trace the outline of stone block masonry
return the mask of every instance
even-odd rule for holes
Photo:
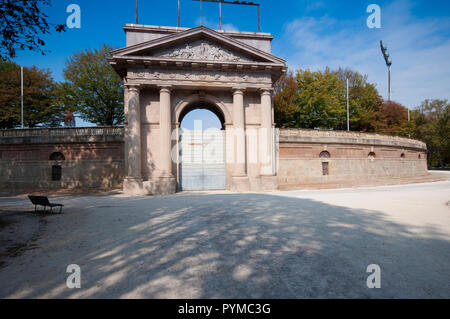
[[[87,190],[108,190],[122,187],[124,162],[123,127],[91,127],[87,128],[43,128],[19,130],[0,130],[0,192],[13,192],[70,189]]]
[[[379,179],[423,176],[427,174],[427,151],[425,143],[412,139],[376,134],[353,132],[304,130],[297,129],[281,129],[279,133],[278,158],[278,183],[280,188],[300,187],[312,184],[321,184],[357,181],[360,185]]]
[[[36,191],[68,189],[88,190],[107,190],[121,188],[125,174],[124,134],[123,127],[94,127],[90,128],[44,128],[20,130],[0,130],[0,191],[5,192]],[[412,139],[375,134],[352,132],[305,130],[298,129],[282,129],[276,131],[276,173],[277,183],[264,177],[259,181],[261,190],[277,188],[301,187],[307,185],[357,181],[359,185],[373,181],[391,179],[422,176],[427,174],[426,145],[422,142]],[[252,178],[249,183],[255,182]]]

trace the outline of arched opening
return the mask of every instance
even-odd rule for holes
[[[205,102],[197,102],[186,105],[179,114],[180,131],[179,138],[179,154],[178,177],[179,186],[180,190],[187,190],[191,191],[200,190],[219,190],[226,189],[226,172],[225,149],[225,117],[220,108],[211,103]]]
[[[194,129],[193,125],[195,121],[201,121],[203,129],[216,128],[224,130],[225,128],[225,117],[221,110],[217,106],[210,102],[198,102],[192,103],[184,107],[180,113],[178,120],[182,128]]]
[[[403,159],[405,158],[405,153],[401,153],[400,157]]]
[[[54,161],[58,161],[65,160],[65,156],[60,152],[54,152],[50,155],[49,159]]]
[[[322,151],[319,155],[320,158],[330,158],[331,156],[329,152],[327,151]]]
[[[375,159],[376,157],[376,156],[375,152],[371,152],[368,154],[368,158],[371,159]]]
[[[196,129],[209,130],[220,130],[224,129],[224,124],[218,116],[213,112],[206,109],[194,109],[184,115],[180,123],[180,127],[183,129],[192,130]]]

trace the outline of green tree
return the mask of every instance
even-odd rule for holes
[[[415,124],[414,137],[422,140],[427,144],[428,152],[428,163],[429,167],[444,167],[450,165],[450,103],[446,100],[438,100],[440,99],[430,100],[426,99],[413,113],[413,117]]]
[[[345,87],[343,83],[339,80],[336,72],[332,72],[327,68],[324,72],[318,71],[302,70],[298,70],[296,75],[297,87],[297,91],[295,101],[297,106],[297,110],[295,114],[295,122],[293,123],[295,127],[333,129],[342,129],[346,126]]]
[[[43,14],[41,6],[50,6],[50,0],[2,0],[0,3],[0,60],[4,61],[8,61],[16,56],[16,49],[24,50],[26,49],[39,52],[44,55],[46,52],[42,48],[45,44],[41,36],[49,33],[51,28],[54,28],[57,32],[61,32],[65,30],[65,26],[61,24],[52,24],[47,21],[47,15]]]
[[[124,118],[123,105],[123,83],[121,79],[109,64],[107,59],[112,48],[108,46],[104,45],[101,49],[87,50],[83,52],[76,53],[66,61],[66,66],[64,70],[64,75],[66,82],[61,85],[58,92],[61,100],[63,104],[79,114],[85,120],[100,125],[117,125],[123,123]]]
[[[47,126],[59,126],[64,116],[64,109],[57,103],[56,96],[56,85],[48,70],[44,69],[40,70],[35,67],[28,68],[24,67],[24,125],[28,127]],[[0,62],[0,128],[13,128],[21,125],[21,91],[20,68],[17,64],[9,62]]]
[[[383,101],[374,84],[366,82],[368,77],[350,69],[340,69],[332,72],[328,68],[323,71],[298,70],[295,76],[289,72],[279,80],[275,87],[274,102],[276,124],[281,127],[316,128],[343,130],[347,128],[346,80],[349,79],[350,114],[350,129],[357,131],[374,132],[384,125],[381,116],[381,112]]]
[[[349,79],[349,93],[350,125],[350,129],[354,131],[371,132],[379,131],[383,125],[382,121],[382,117],[380,113],[382,109],[383,101],[375,85],[367,81],[367,76],[359,73],[350,69],[344,69],[340,68],[337,72],[339,80],[346,84],[347,79]]]

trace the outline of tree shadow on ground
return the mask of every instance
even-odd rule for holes
[[[262,194],[195,194],[157,197],[106,197],[90,202],[82,198],[67,198],[66,213],[49,221],[48,234],[38,241],[39,250],[34,250],[32,258],[18,261],[14,267],[0,269],[0,297],[34,298],[39,297],[63,298],[316,298],[407,298],[450,297],[450,243],[447,235],[430,226],[412,229],[391,221],[381,212],[334,206],[319,201]],[[68,289],[66,285],[66,266],[74,263],[80,265],[82,272],[82,289]],[[366,267],[371,264],[379,264],[382,271],[382,289],[368,289]]]

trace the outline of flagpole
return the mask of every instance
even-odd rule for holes
[[[349,114],[349,79],[347,78],[347,106],[347,131],[350,131]]]
[[[23,101],[24,97],[23,90],[23,66],[21,66],[21,127],[23,130],[24,126],[24,112]]]

